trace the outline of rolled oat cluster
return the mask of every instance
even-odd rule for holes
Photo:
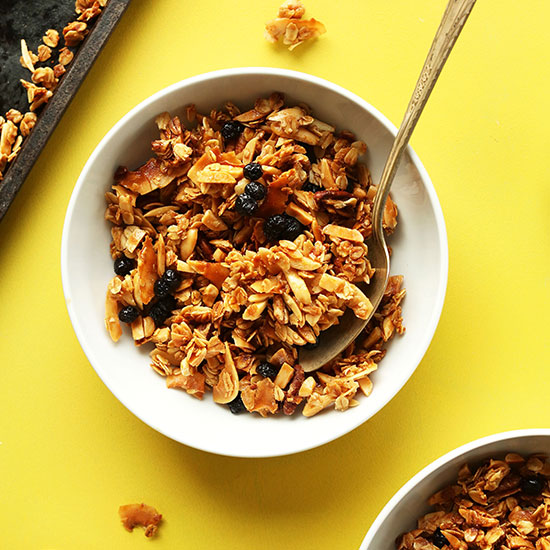
[[[466,465],[460,469],[456,483],[445,488],[431,497],[428,503],[436,509],[419,519],[417,529],[400,536],[396,546],[398,550],[470,550],[497,550],[550,550],[550,465],[544,456],[536,455],[526,458],[512,452],[502,460],[490,459],[473,471]]]
[[[115,342],[122,334],[121,322],[129,323],[136,346],[153,342],[152,367],[166,379],[167,387],[183,389],[199,399],[210,389],[215,402],[228,405],[234,413],[245,409],[265,416],[281,411],[291,415],[304,400],[303,415],[311,416],[331,405],[341,411],[358,404],[354,398],[359,388],[368,396],[373,388],[369,377],[384,354],[383,345],[396,333],[403,333],[400,303],[404,295],[401,277],[392,277],[381,305],[363,335],[337,359],[307,379],[298,363],[298,348],[318,345],[323,332],[337,323],[348,307],[360,318],[368,318],[373,306],[357,284],[368,283],[373,274],[365,241],[371,232],[371,211],[375,190],[366,166],[357,161],[367,148],[349,132],[338,132],[332,126],[315,118],[305,105],[286,107],[282,95],[276,93],[256,101],[253,108],[243,113],[232,103],[203,116],[191,106],[185,111],[191,130],[165,112],[156,118],[161,137],[151,143],[155,156],[135,171],[119,168],[111,191],[107,193],[106,219],[113,224],[111,251],[117,275],[109,282],[106,303],[106,326]],[[385,209],[384,226],[388,233],[396,227],[397,210],[390,198]]]

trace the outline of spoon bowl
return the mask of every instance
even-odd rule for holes
[[[389,253],[385,240],[378,242],[377,236],[373,235],[367,242],[371,266],[376,270],[368,285],[363,283],[358,285],[373,305],[373,310],[369,319],[363,320],[355,316],[351,309],[347,309],[341,319],[339,324],[332,327],[325,332],[322,337],[322,344],[312,349],[301,349],[299,353],[299,361],[305,372],[313,372],[334,358],[357,339],[380,304],[389,279],[390,264]]]

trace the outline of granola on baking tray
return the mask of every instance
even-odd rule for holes
[[[429,504],[436,509],[419,519],[417,528],[400,536],[396,544],[397,550],[467,550],[471,549],[488,550],[550,550],[550,464],[544,455],[521,456],[511,452],[502,459],[489,459],[473,471],[466,464],[459,470],[457,482],[438,492],[429,499]]]
[[[247,410],[264,416],[277,413],[293,414],[301,403],[304,416],[311,416],[332,405],[340,411],[359,404],[354,398],[359,389],[367,396],[372,392],[371,374],[385,354],[384,345],[396,333],[404,333],[400,304],[405,294],[401,276],[391,277],[382,303],[362,335],[346,351],[320,371],[306,376],[297,361],[300,346],[317,346],[324,330],[336,324],[348,307],[359,318],[368,318],[373,306],[356,283],[368,283],[373,273],[365,240],[371,234],[371,208],[376,189],[365,164],[357,162],[367,146],[352,135],[315,118],[306,105],[286,106],[282,95],[274,92],[269,98],[259,98],[251,109],[242,113],[232,102],[203,116],[192,105],[185,109],[190,130],[176,117],[163,112],[155,119],[161,136],[151,144],[155,156],[134,171],[119,167],[107,199],[106,219],[112,223],[111,253],[116,275],[108,284],[105,324],[114,342],[122,335],[121,322],[129,324],[136,345],[155,344],[151,354],[153,369],[166,379],[168,388],[179,388],[200,399],[211,389],[215,403],[228,404],[232,412]],[[384,215],[384,229],[390,234],[397,225],[397,208],[389,198]]]
[[[65,74],[67,65],[73,60],[74,54],[68,47],[75,49],[84,39],[89,32],[88,26],[100,13],[107,4],[108,0],[75,0],[75,11],[78,16],[77,20],[68,23],[62,31],[64,47],[59,49],[56,65],[50,62],[51,66],[38,66],[51,59],[60,43],[60,36],[58,31],[54,29],[47,29],[42,39],[42,43],[37,46],[37,54],[30,50],[25,39],[21,39],[21,53],[20,64],[31,73],[30,78],[31,82],[21,79],[21,85],[27,91],[28,112],[22,113],[15,109],[8,110],[4,117],[0,116],[0,183],[8,166],[18,155],[25,139],[33,129],[38,119],[37,113],[53,96],[61,78]]]

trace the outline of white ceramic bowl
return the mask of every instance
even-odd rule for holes
[[[501,433],[482,438],[464,445],[448,453],[427,466],[403,486],[392,498],[377,517],[362,542],[360,550],[391,550],[395,548],[395,539],[401,534],[415,528],[417,519],[429,511],[428,498],[436,492],[456,480],[459,468],[466,463],[474,465],[490,458],[501,458],[510,451],[525,455],[550,452],[550,429],[525,429]]]
[[[173,439],[200,449],[220,454],[247,457],[277,456],[302,451],[328,442],[350,431],[370,418],[394,396],[410,377],[428,348],[439,319],[446,289],[448,262],[446,233],[440,205],[428,175],[415,153],[409,148],[404,157],[393,186],[393,194],[400,212],[398,229],[391,242],[393,248],[392,273],[405,275],[406,297],[403,310],[407,333],[395,339],[378,372],[373,376],[374,391],[368,399],[361,399],[361,405],[343,413],[328,411],[310,419],[300,416],[263,419],[255,415],[231,415],[226,408],[215,404],[208,393],[201,402],[180,391],[166,389],[164,381],[149,366],[148,350],[137,349],[127,333],[114,345],[104,327],[104,299],[107,283],[114,273],[109,255],[110,227],[104,220],[104,192],[110,188],[114,172],[119,165],[135,168],[151,156],[150,142],[158,136],[154,119],[160,112],[182,113],[186,104],[195,103],[200,111],[208,111],[229,99],[242,107],[250,106],[257,97],[269,95],[273,91],[284,92],[289,101],[308,102],[317,117],[344,129],[349,129],[368,144],[367,162],[377,182],[397,129],[388,120],[364,100],[337,85],[303,73],[271,68],[242,68],[213,72],[184,80],[158,92],[134,108],[107,133],[88,160],[76,184],[66,215],[62,241],[61,262],[64,293],[72,324],[83,349],[97,373],[112,392],[126,407],[147,424]]]

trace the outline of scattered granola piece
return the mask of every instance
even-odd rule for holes
[[[41,43],[38,47],[38,60],[41,62],[48,60],[51,56],[52,51],[51,48]]]
[[[140,504],[133,504],[123,505],[119,507],[119,515],[125,529],[131,533],[136,526],[142,526],[146,528],[144,533],[147,538],[152,537],[157,533],[162,517],[154,507],[142,503]]]
[[[278,18],[295,18],[299,19],[303,17],[305,13],[305,8],[300,0],[286,0],[280,7],[278,13]]]
[[[78,20],[87,22],[94,18],[101,13],[101,6],[98,0],[91,2],[88,1],[84,2],[80,2],[82,4],[86,4],[88,7],[81,11],[77,9],[77,13],[80,13]],[[77,4],[79,4],[79,1],[77,0]]]
[[[27,112],[22,118],[20,125],[20,129],[21,135],[25,137],[28,136],[36,123],[37,119],[36,113],[31,112]]]
[[[57,84],[57,80],[54,73],[53,69],[49,67],[40,67],[35,70],[32,75],[31,78],[34,83],[43,85],[46,89],[51,89],[55,88]]]
[[[308,20],[302,19],[305,9],[300,0],[287,0],[279,9],[277,18],[266,23],[264,37],[270,42],[275,43],[282,38],[283,44],[289,46],[289,50],[292,50],[305,41],[315,38],[326,32],[325,26],[319,21],[312,18]]]
[[[6,119],[14,123],[15,124],[19,124],[23,118],[23,116],[18,110],[14,109],[10,109],[6,114]]]
[[[24,80],[21,80],[22,85],[27,91],[28,101],[30,104],[30,110],[34,111],[44,104],[47,103],[51,96],[53,95],[51,91],[46,89],[45,87],[39,87],[34,84]]]
[[[54,76],[58,79],[61,78],[66,71],[65,67],[61,64],[58,64],[53,67]]]
[[[59,34],[57,30],[53,29],[48,29],[42,39],[45,45],[51,47],[49,48],[53,48],[57,47],[59,40]]]
[[[2,124],[0,136],[0,155],[4,155],[8,156],[11,154],[12,148],[17,136],[17,128],[13,122],[9,119]]]
[[[86,10],[93,6],[93,4],[97,3],[96,0],[75,0],[75,10],[77,14],[81,14]]]
[[[59,52],[59,56],[58,60],[60,65],[66,66],[67,65],[73,60],[74,56],[73,52],[72,52],[66,47],[62,47]]]
[[[73,47],[79,44],[85,37],[88,33],[87,26],[84,22],[73,21],[65,26],[63,30],[63,35],[66,46]]]

